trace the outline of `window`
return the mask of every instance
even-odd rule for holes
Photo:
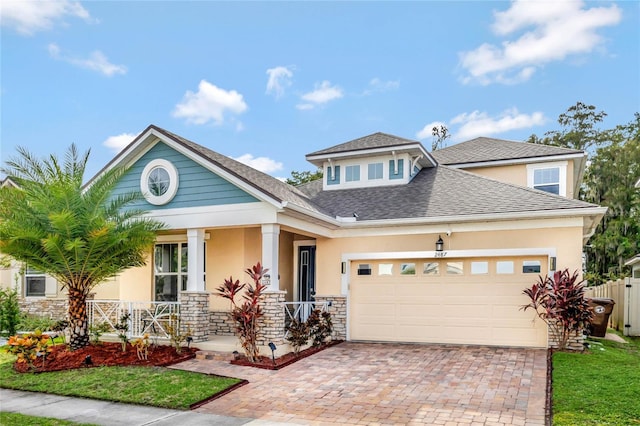
[[[24,277],[25,277],[25,296],[30,297],[45,297],[46,282],[46,278],[45,274],[37,270],[27,266]]]
[[[403,159],[397,159],[397,165],[395,160],[390,160],[389,165],[389,179],[403,179],[404,161]]]
[[[540,261],[523,261],[523,265],[522,272],[525,273],[540,273],[541,269],[541,265]]]
[[[358,165],[354,165],[350,166],[346,166],[345,169],[345,180],[346,182],[355,181],[359,181],[360,179],[360,166]]]
[[[486,261],[473,261],[475,262],[471,262],[471,274],[488,274],[488,262]]]
[[[424,275],[439,275],[439,263],[437,262],[430,262],[428,263],[424,263],[423,272]]]
[[[527,166],[527,185],[532,188],[559,195],[566,196],[567,166],[567,162],[557,162],[553,163],[549,163],[530,165]]]
[[[392,275],[393,273],[393,264],[388,264],[384,263],[386,264],[379,264],[379,271],[378,275]]]
[[[358,267],[357,271],[357,275],[371,275],[371,265],[369,264],[359,264]]]
[[[548,168],[546,169],[540,169],[534,170],[534,182],[533,187],[536,189],[555,194],[559,194],[560,185],[559,174],[559,168]]]
[[[402,263],[400,269],[400,274],[403,275],[414,275],[416,274],[415,263]]]
[[[462,275],[463,273],[463,262],[447,262],[447,274],[452,275]]]
[[[496,264],[496,273],[499,274],[513,274],[514,272],[514,262],[512,261],[497,261]]]
[[[368,164],[368,179],[371,180],[382,179],[383,177],[383,163],[371,163],[373,164]]]
[[[155,246],[154,261],[155,283],[155,301],[177,301],[178,297],[178,282],[181,290],[186,290],[187,275],[188,267],[188,254],[187,243],[170,243],[168,244],[158,244]]]
[[[340,166],[332,166],[334,167],[329,166],[328,168],[327,166],[327,185],[336,185],[340,183]]]
[[[171,162],[163,159],[157,159],[149,162],[143,170],[140,180],[140,188],[146,200],[153,205],[163,205],[168,203],[173,199],[177,192],[178,186],[178,172]]]

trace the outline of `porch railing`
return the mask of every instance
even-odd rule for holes
[[[322,312],[328,311],[329,302],[284,302],[283,307],[285,315],[285,322],[284,337],[288,337],[288,328],[292,321],[296,320],[300,322],[305,322],[308,318],[314,309],[318,309]]]
[[[180,317],[180,302],[161,302],[147,301],[143,302],[106,300],[91,300],[87,303],[88,321],[89,327],[106,323],[110,330],[103,334],[117,334],[116,326],[124,316],[128,314],[128,325],[127,338],[134,338],[140,337],[147,333],[158,338],[170,338],[169,328],[178,329]]]

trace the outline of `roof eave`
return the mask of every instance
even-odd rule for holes
[[[574,159],[579,158],[584,158],[586,154],[582,153],[572,153],[574,154],[549,155],[515,158],[496,160],[492,160],[472,162],[442,163],[449,167],[454,168],[476,168],[507,165],[522,164],[537,162],[542,162]]]

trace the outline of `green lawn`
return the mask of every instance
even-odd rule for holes
[[[16,373],[12,367],[14,356],[0,352],[0,387],[27,391],[44,392],[60,395],[97,399],[186,410],[193,404],[203,400],[238,383],[239,379],[227,378],[159,367],[101,367],[35,374],[29,373]]]
[[[640,425],[640,338],[627,338],[629,343],[623,344],[601,339],[593,339],[590,350],[580,353],[555,352],[553,356],[553,425]]]
[[[92,426],[94,425],[83,423],[79,423],[63,420],[50,418],[31,416],[16,413],[0,412],[0,425],[25,426]]]

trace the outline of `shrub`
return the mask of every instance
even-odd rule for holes
[[[182,350],[182,344],[191,340],[192,333],[190,327],[187,328],[186,332],[182,332],[181,329],[179,320],[178,315],[172,314],[169,323],[165,326],[166,330],[169,335],[170,341],[175,350],[177,354],[181,354]]]
[[[148,360],[148,349],[150,345],[149,334],[145,333],[142,337],[137,339],[132,342],[132,344],[136,349],[136,353],[139,360]]]
[[[296,355],[300,352],[300,348],[308,343],[310,337],[309,328],[306,322],[302,322],[296,319],[293,319],[287,328],[288,332],[286,339],[291,345]]]
[[[41,330],[43,331],[52,330],[57,321],[48,316],[27,314],[22,314],[20,317],[20,321],[18,325],[18,330],[23,331],[30,331]]]
[[[100,344],[100,337],[105,333],[111,330],[111,327],[108,322],[104,321],[95,325],[90,325],[89,330],[90,335],[94,344]]]
[[[535,310],[538,317],[543,320],[558,339],[558,349],[562,350],[566,349],[569,338],[572,334],[577,335],[592,319],[592,312],[584,295],[585,290],[582,281],[578,282],[578,272],[571,273],[566,269],[562,271],[555,271],[552,279],[548,276],[543,277],[539,276],[538,282],[534,283],[532,287],[526,289],[522,292],[529,297],[530,303],[519,308],[525,311],[530,308]]]
[[[35,332],[21,336],[15,335],[10,337],[8,344],[8,351],[17,356],[16,363],[28,363],[31,367],[40,356],[44,365],[46,354],[51,350],[48,344],[49,336],[37,330]]]
[[[129,330],[129,326],[130,314],[126,313],[121,316],[119,321],[114,327],[118,333],[118,337],[121,341],[122,348],[122,352],[126,352],[127,343],[130,341],[127,334]]]
[[[330,313],[328,312],[322,312],[318,309],[314,309],[307,320],[307,324],[310,336],[313,339],[312,346],[318,346],[324,343],[326,339],[330,336],[333,330],[333,326]]]
[[[11,336],[16,334],[20,320],[20,309],[18,301],[18,292],[14,289],[0,289],[0,332],[7,336]]]
[[[254,284],[240,284],[239,280],[234,281],[232,277],[225,279],[223,285],[216,289],[218,296],[231,300],[231,311],[230,315],[236,326],[236,332],[239,338],[245,354],[250,362],[257,362],[260,356],[257,344],[258,328],[258,321],[264,314],[259,302],[260,297],[266,287],[261,282],[263,275],[269,270],[262,267],[259,262],[251,268],[245,271],[251,278]],[[245,288],[246,290],[242,297],[244,300],[240,305],[235,299]]]

